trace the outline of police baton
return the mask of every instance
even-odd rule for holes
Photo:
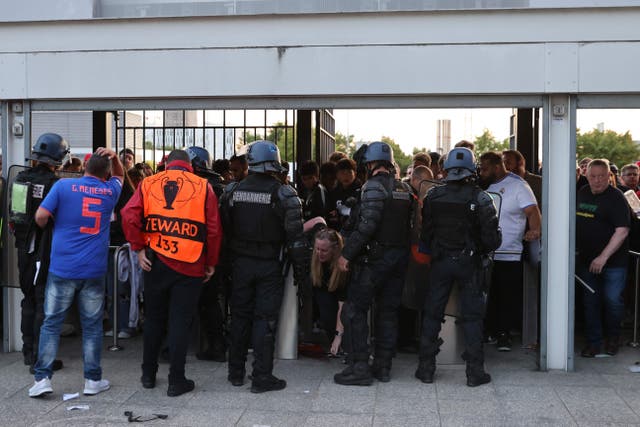
[[[575,279],[582,285],[592,293],[595,294],[595,290],[591,287],[582,279],[576,274],[575,275]]]

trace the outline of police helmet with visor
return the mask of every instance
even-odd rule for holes
[[[196,146],[192,146],[185,149],[191,161],[194,170],[209,170],[211,167],[211,157],[209,152],[205,148]]]
[[[249,168],[249,171],[260,173],[272,172],[281,173],[283,170],[279,150],[276,144],[270,141],[264,140],[259,140],[247,145],[246,148],[246,156]]]
[[[443,169],[447,171],[446,181],[457,181],[475,175],[476,171],[475,158],[473,153],[470,149],[462,147],[458,147],[453,149],[448,153],[443,165]]]
[[[56,166],[61,165],[69,152],[70,152],[69,145],[66,140],[59,135],[54,133],[45,133],[38,138],[32,150],[31,156],[29,158],[30,160],[34,160]]]

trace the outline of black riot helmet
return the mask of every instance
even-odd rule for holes
[[[56,166],[60,166],[63,162],[65,158],[70,151],[68,143],[60,135],[53,133],[45,133],[38,138],[32,150],[31,156],[29,158],[30,160],[34,160]]]
[[[246,148],[246,156],[249,168],[249,171],[261,173],[272,172],[281,173],[283,170],[279,150],[276,144],[270,141],[264,140],[259,140],[247,145]]]
[[[191,161],[194,171],[199,170],[209,170],[211,167],[211,157],[209,153],[205,148],[196,146],[192,146],[185,149]]]

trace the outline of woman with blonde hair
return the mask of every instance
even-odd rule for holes
[[[330,351],[334,355],[338,354],[342,341],[344,327],[340,319],[341,310],[346,296],[346,289],[347,273],[342,272],[337,267],[337,261],[340,256],[344,243],[341,235],[335,230],[324,228],[315,234],[310,276],[313,289],[313,295],[319,311],[320,322],[328,337],[332,342]]]

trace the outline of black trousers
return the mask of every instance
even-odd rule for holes
[[[461,316],[466,350],[463,358],[468,361],[480,362],[484,360],[482,343],[483,333],[483,319],[485,312],[485,295],[482,288],[479,264],[471,257],[443,257],[432,261],[430,273],[430,280],[425,299],[420,348],[420,360],[427,360],[433,358],[439,351],[439,336],[446,306],[454,283],[458,283],[460,298]]]
[[[523,268],[522,261],[494,261],[487,311],[486,331],[491,334],[499,334],[508,333],[521,327],[523,296]]]
[[[221,287],[220,278],[215,275],[208,282],[203,284],[203,288],[198,305],[200,324],[204,332],[206,339],[206,346],[200,345],[201,349],[207,348],[212,351],[226,351],[226,344],[224,334],[224,318],[220,302]]]
[[[318,315],[321,327],[325,332],[330,342],[332,341],[335,336],[338,307],[338,298],[335,292],[331,292],[325,287],[313,287],[313,297],[318,309]]]
[[[18,249],[18,267],[20,288],[23,294],[23,298],[21,302],[21,330],[23,342],[22,352],[25,357],[29,358],[33,357],[34,363],[37,357],[38,346],[40,331],[44,318],[45,285],[34,286],[34,282],[36,271],[36,255],[27,253],[23,249]]]
[[[189,338],[194,316],[197,311],[197,304],[202,288],[202,278],[190,277],[179,273],[166,266],[162,261],[155,259],[151,271],[144,273],[144,283],[145,313],[143,359],[142,369],[144,374],[156,374],[158,366],[158,356],[161,349],[166,325],[168,328],[168,340],[170,365],[169,376],[169,384],[184,381],[185,377],[185,364]]]
[[[231,301],[231,318],[229,360],[229,373],[233,375],[243,375],[245,371],[245,364],[250,339],[252,343],[254,359],[253,366],[253,377],[271,375],[273,368],[273,363],[275,339],[278,318],[284,290],[284,281],[282,271],[282,264],[277,260],[262,259],[244,256],[239,256],[233,261],[232,273],[233,277]]]
[[[408,260],[408,254],[406,250],[401,248],[386,248],[383,255],[379,258],[360,264],[352,265],[353,273],[351,282],[349,283],[347,299],[343,307],[341,319],[345,327],[345,338],[349,340],[348,346],[351,350],[350,357],[353,362],[362,362],[367,360],[369,356],[367,313],[375,300],[374,324],[375,352],[376,364],[382,367],[390,367],[392,358],[395,354],[398,332],[398,309],[400,305]]]

